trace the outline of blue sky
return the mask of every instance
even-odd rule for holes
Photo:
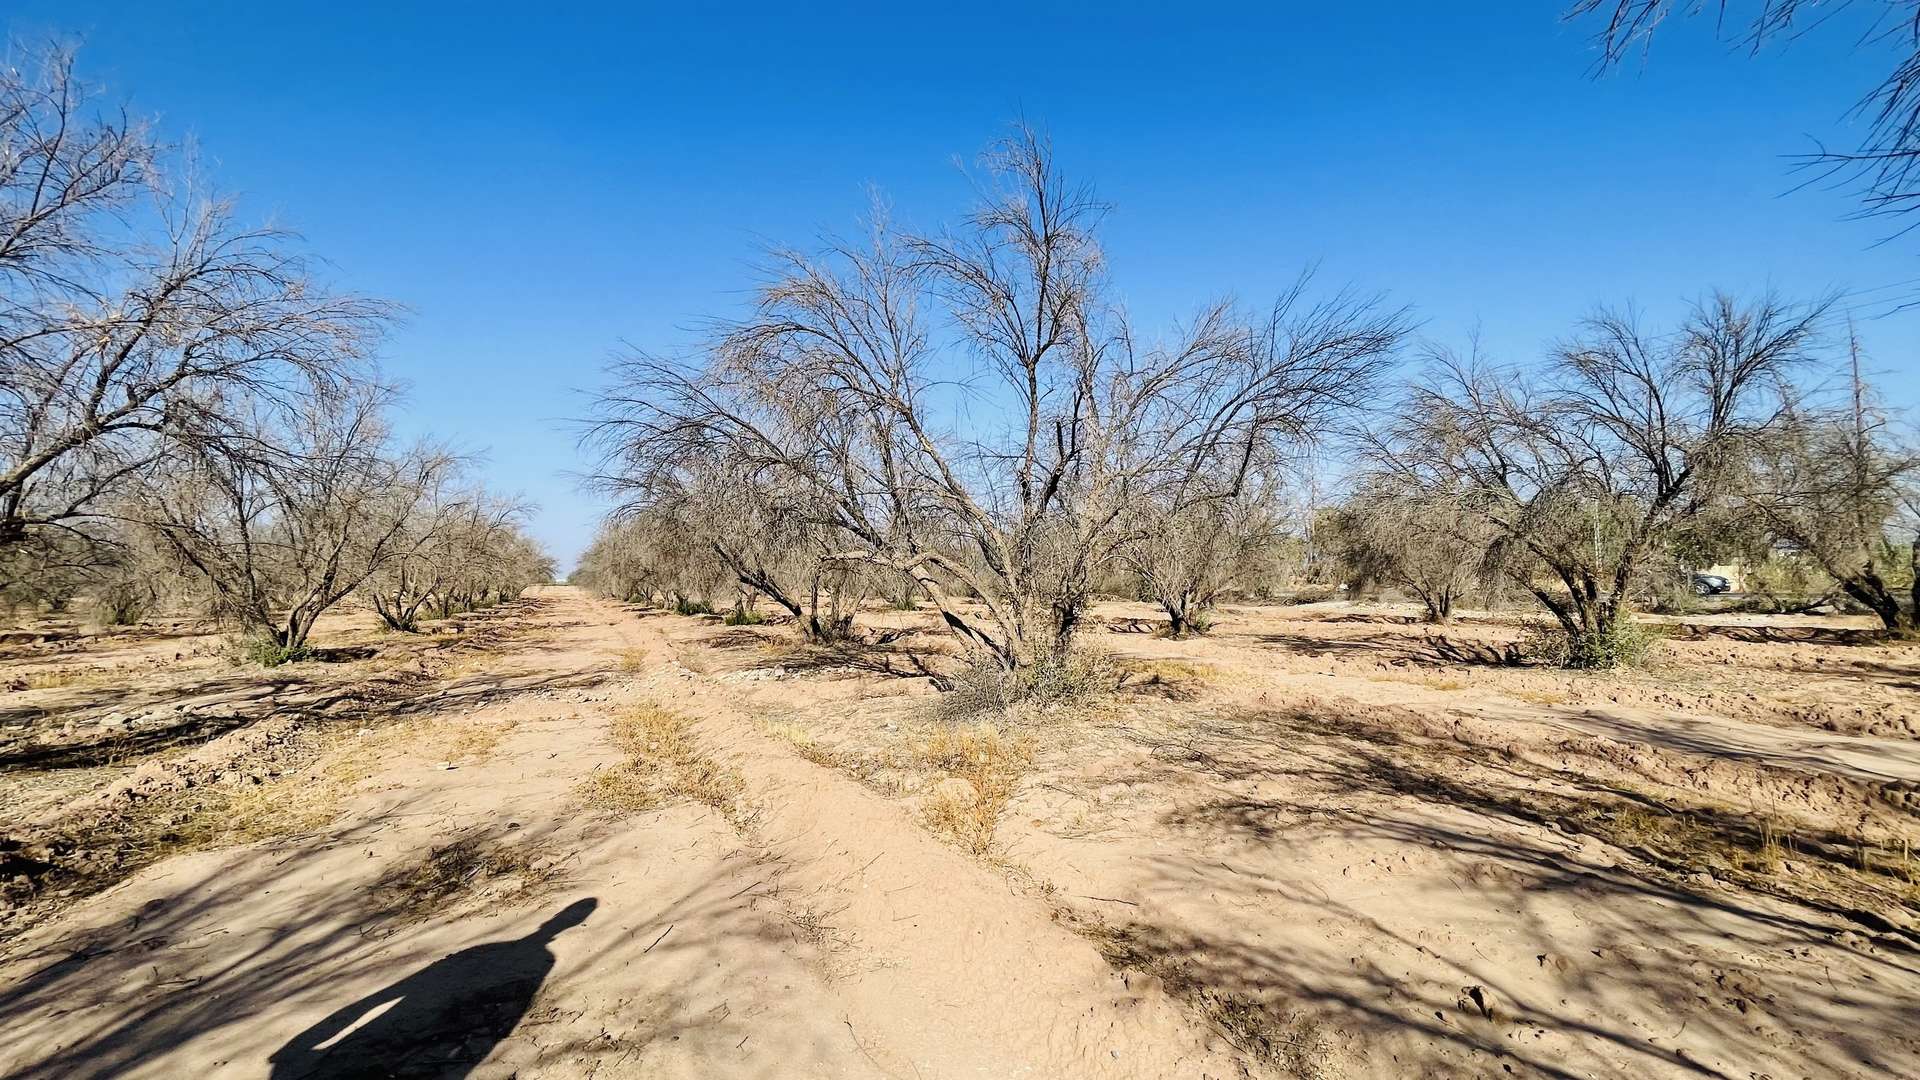
[[[621,340],[664,352],[687,344],[701,318],[739,310],[759,246],[851,227],[877,185],[908,224],[938,224],[963,205],[967,184],[957,167],[1020,116],[1051,131],[1062,163],[1116,206],[1105,234],[1117,281],[1138,322],[1151,329],[1224,292],[1258,304],[1313,262],[1325,281],[1377,290],[1413,307],[1431,337],[1458,342],[1475,325],[1497,357],[1529,359],[1597,302],[1635,302],[1657,317],[1710,287],[1810,295],[1839,288],[1858,298],[1875,367],[1899,401],[1920,399],[1920,311],[1883,315],[1885,298],[1920,294],[1920,235],[1875,247],[1893,225],[1846,220],[1855,203],[1844,190],[1797,191],[1785,157],[1817,138],[1850,145],[1845,112],[1890,64],[1842,29],[1750,58],[1714,40],[1709,22],[1674,23],[1643,65],[1594,81],[1589,25],[1562,25],[1557,2],[1198,5],[960,5],[915,13],[894,5],[732,5],[712,15],[685,4],[88,3],[12,0],[6,18],[14,35],[78,37],[84,74],[198,143],[215,176],[251,213],[299,228],[345,286],[405,303],[413,313],[388,346],[386,366],[413,386],[402,424],[486,453],[492,482],[541,504],[535,531],[565,563],[587,542],[600,507],[566,475],[580,466],[571,425]]]

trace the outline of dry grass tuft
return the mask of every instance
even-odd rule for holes
[[[691,720],[680,713],[653,705],[642,705],[624,712],[613,724],[612,739],[628,757],[624,762],[595,774],[584,787],[589,802],[620,812],[635,812],[678,801],[691,801],[714,808],[739,825],[745,782],[738,770],[704,755],[693,736]]]
[[[0,691],[25,691],[82,687],[92,689],[124,686],[148,676],[136,666],[123,665],[107,666],[77,665],[30,670],[13,676],[0,676]]]
[[[76,685],[85,679],[87,673],[79,669],[68,668],[31,671],[12,680],[12,688],[19,690],[35,690],[61,688]]]
[[[780,723],[768,722],[764,728],[769,734],[790,744],[801,757],[815,764],[833,768],[854,771],[855,762],[847,754],[819,743],[807,729],[796,723]]]
[[[1209,682],[1218,678],[1222,670],[1215,665],[1187,659],[1169,658],[1146,660],[1130,660],[1124,663],[1123,668],[1128,674],[1144,676],[1151,681],[1172,682]]]
[[[767,722],[762,726],[771,735],[790,744],[806,760],[835,769],[892,797],[919,792],[921,821],[932,832],[976,856],[992,856],[999,819],[1031,764],[1035,748],[1032,735],[1013,735],[988,720],[970,724],[935,722],[920,735],[905,735],[897,743],[871,753],[821,744],[807,728],[797,723]]]
[[[946,777],[935,784],[923,807],[923,818],[928,827],[974,855],[985,856],[993,851],[999,817],[1015,791],[1032,758],[1032,745],[1028,739],[1009,736],[987,722],[974,725],[939,726],[917,748],[920,761]]]
[[[1571,696],[1568,691],[1560,689],[1539,690],[1522,688],[1502,691],[1515,699],[1535,704],[1553,707],[1564,705],[1571,701]]]

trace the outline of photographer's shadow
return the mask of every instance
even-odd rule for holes
[[[560,932],[584,922],[598,904],[592,897],[574,902],[525,937],[473,946],[450,955],[340,1009],[295,1037],[271,1056],[273,1080],[345,1080],[351,1078],[431,1076],[438,1078],[465,1078],[520,1022],[556,962],[548,945]]]

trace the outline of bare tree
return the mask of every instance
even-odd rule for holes
[[[171,194],[159,182],[159,162],[169,155],[138,122],[93,115],[68,53],[53,51],[31,70],[0,69],[0,547],[21,544],[35,530],[79,528],[107,498],[182,442],[209,448],[254,438],[247,425],[269,405],[296,413],[311,396],[337,392],[353,376],[390,312],[382,303],[326,291],[283,232],[239,228],[230,205],[192,193]]]
[[[436,611],[443,618],[457,611],[471,610],[519,593],[527,586],[551,576],[551,565],[520,529],[529,508],[525,504],[454,486],[458,475],[450,468],[443,476],[423,478],[434,487],[422,497],[392,544],[393,554],[366,582],[365,592],[383,623],[392,630],[415,631],[421,616]]]
[[[1374,487],[1364,488],[1334,513],[1331,541],[1356,588],[1376,581],[1393,585],[1422,603],[1428,623],[1450,623],[1456,604],[1484,580],[1489,554],[1498,536],[1485,515],[1459,495],[1441,490]]]
[[[576,579],[604,594],[637,603],[652,604],[657,598],[683,613],[710,611],[735,574],[714,550],[710,530],[703,523],[685,516],[683,503],[661,501],[625,508],[607,519],[589,550],[582,557]]]
[[[715,555],[743,588],[742,607],[755,596],[763,596],[791,614],[809,642],[833,642],[850,636],[854,615],[870,591],[870,569],[836,557],[842,541],[838,529],[824,522],[823,511],[808,487],[774,475],[738,470],[716,460],[713,468],[692,477],[689,486],[664,498],[677,501],[678,520],[707,538]]]
[[[645,540],[641,523],[628,516],[603,522],[589,546],[581,555],[568,581],[630,603],[647,603],[659,592],[658,573]]]
[[[1266,555],[1274,551],[1281,534],[1281,512],[1275,499],[1263,489],[1248,489],[1240,497],[1189,502],[1169,510],[1151,502],[1135,511],[1135,539],[1121,548],[1120,559],[1136,575],[1144,591],[1168,616],[1170,636],[1178,638],[1208,630],[1212,609],[1225,594],[1262,569]]]
[[[1851,378],[1846,403],[1838,409],[1797,409],[1756,448],[1739,494],[1738,506],[1753,515],[1767,536],[1786,545],[1792,558],[1808,560],[1833,579],[1839,590],[1871,611],[1892,634],[1910,637],[1920,633],[1920,449],[1898,436],[1887,414],[1876,405],[1860,371],[1860,344],[1850,340]]]
[[[170,546],[206,583],[216,597],[216,611],[273,643],[276,659],[300,654],[317,619],[403,552],[408,525],[454,464],[446,455],[424,449],[391,454],[380,413],[380,395],[367,391],[297,417],[271,439],[245,445],[223,442],[197,444],[142,501],[140,524]]]
[[[1785,417],[1784,385],[1809,355],[1826,304],[1794,306],[1769,297],[1746,305],[1719,294],[1700,304],[1677,332],[1651,337],[1629,315],[1601,312],[1538,371],[1503,371],[1442,353],[1377,446],[1383,483],[1403,491],[1453,491],[1495,531],[1494,564],[1550,611],[1569,637],[1571,663],[1607,667],[1631,610],[1633,592],[1647,560],[1678,526],[1727,493],[1740,457]]]
[[[950,235],[896,237],[882,220],[863,246],[834,245],[817,257],[780,250],[747,318],[723,326],[701,361],[684,365],[641,355],[619,366],[595,434],[609,451],[606,474],[617,482],[676,471],[719,454],[737,467],[808,489],[821,525],[834,529],[841,545],[832,557],[910,578],[963,640],[1011,670],[1060,653],[1069,645],[1096,581],[1131,540],[1127,510],[1152,495],[1174,512],[1196,501],[1227,497],[1278,441],[1310,439],[1331,411],[1360,401],[1405,332],[1403,316],[1350,294],[1310,303],[1301,284],[1258,320],[1243,320],[1230,304],[1213,304],[1165,344],[1142,344],[1109,300],[1095,229],[1106,208],[1056,171],[1046,142],[1025,131],[990,151],[980,203]]]

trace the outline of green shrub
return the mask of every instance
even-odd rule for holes
[[[673,611],[680,615],[710,615],[715,613],[711,603],[705,600],[680,597],[675,600]]]
[[[276,667],[289,663],[309,659],[312,651],[304,645],[287,647],[268,635],[256,635],[242,640],[239,645],[240,655],[247,661],[266,667]]]
[[[1537,622],[1528,626],[1523,637],[1520,653],[1532,662],[1573,669],[1598,670],[1644,666],[1657,642],[1664,636],[1658,629],[1640,623],[1627,616],[1622,616],[1597,632],[1575,635],[1557,622]]]
[[[758,625],[765,623],[766,617],[754,609],[742,607],[735,607],[727,612],[723,619],[724,624],[729,626]]]

